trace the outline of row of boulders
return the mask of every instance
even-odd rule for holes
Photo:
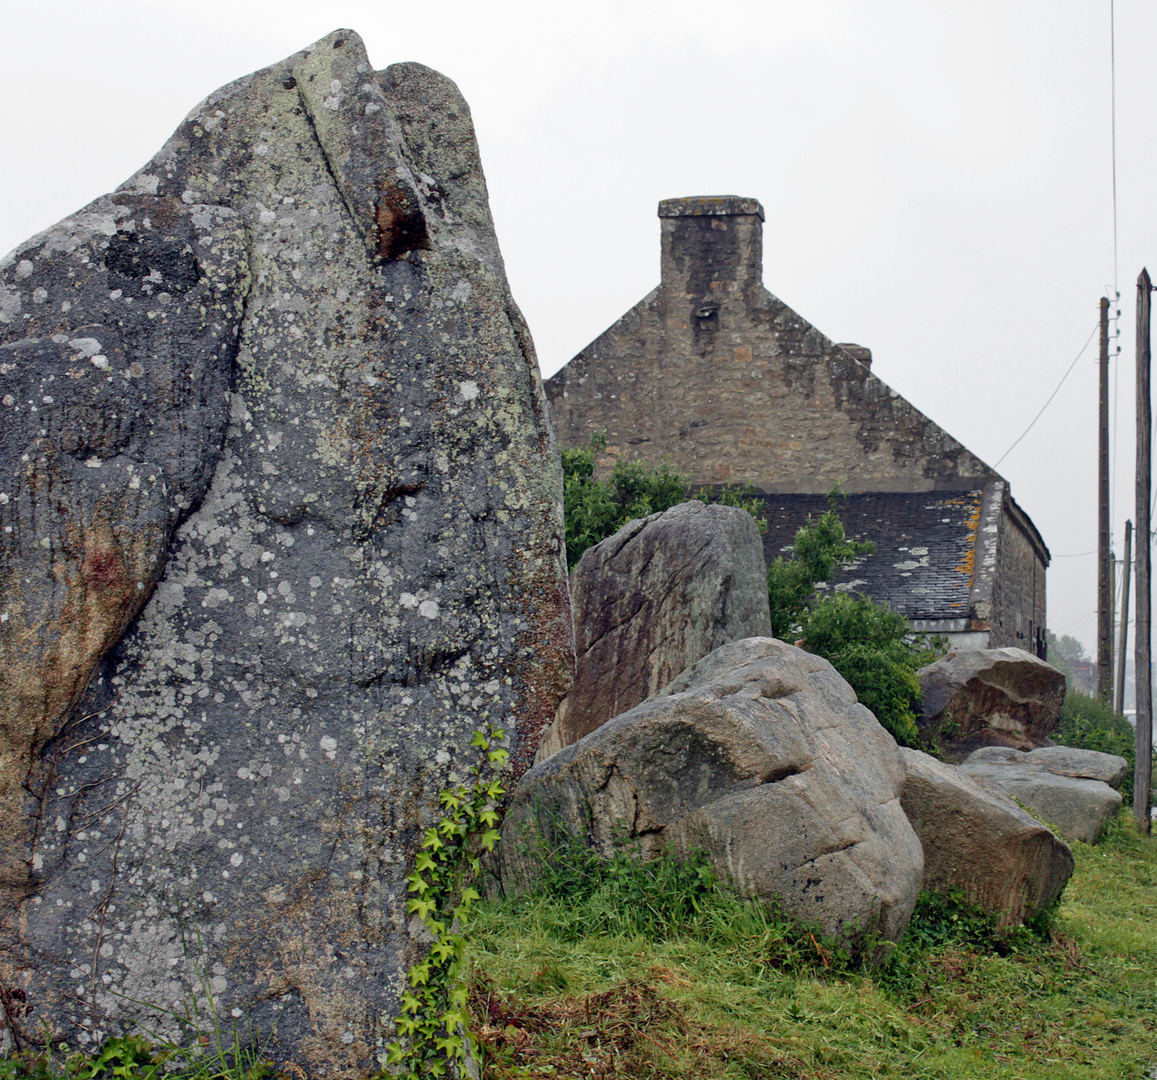
[[[1008,924],[1027,919],[1056,900],[1074,868],[1066,839],[1093,842],[1120,804],[1118,785],[1126,763],[1109,755],[1040,746],[1059,716],[1065,685],[1061,673],[1019,649],[970,650],[954,653],[925,669],[925,738],[956,761],[975,750],[960,766],[897,745],[827,661],[780,641],[741,629],[768,619],[758,536],[745,513],[724,507],[689,504],[633,523],[585,553],[572,578],[578,657],[575,685],[511,803],[503,828],[501,868],[505,889],[519,892],[532,882],[543,857],[561,844],[580,843],[607,853],[626,842],[642,854],[705,852],[720,876],[741,890],[856,946],[899,937],[923,888],[944,892],[957,889]]]
[[[518,786],[504,824],[501,857],[504,888],[517,893],[532,882],[545,852],[574,841],[610,853],[618,843],[636,844],[642,854],[705,852],[719,875],[737,888],[858,947],[877,939],[895,940],[906,926],[921,888],[944,892],[957,889],[1008,924],[1029,918],[1056,899],[1075,867],[1069,846],[993,782],[914,750],[900,749],[828,662],[773,638],[753,638],[721,646],[651,698],[535,766]]]

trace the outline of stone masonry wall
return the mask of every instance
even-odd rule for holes
[[[1039,537],[1032,536],[1022,520],[1023,514],[1006,498],[1000,533],[1000,547],[994,584],[992,620],[989,647],[1014,646],[1035,653],[1037,631],[1046,624],[1045,575],[1046,562],[1041,553]]]

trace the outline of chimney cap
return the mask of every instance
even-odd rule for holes
[[[856,343],[840,342],[837,346],[849,354],[855,359],[869,366],[871,365],[872,359],[871,349]]]
[[[659,202],[658,213],[659,218],[702,216],[718,217],[727,216],[758,216],[761,222],[765,220],[764,209],[757,199],[730,195],[723,196],[703,196],[666,199]]]

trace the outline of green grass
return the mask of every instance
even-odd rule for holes
[[[485,1080],[514,1077],[746,1078],[966,1077],[1142,1080],[1157,1061],[1157,841],[1138,836],[1124,819],[1098,848],[1074,845],[1078,869],[1048,927],[1002,935],[962,904],[927,897],[902,944],[876,968],[859,963],[819,937],[715,887],[696,867],[653,869],[633,878],[628,868],[575,885],[581,867],[567,866],[532,897],[488,903],[477,913],[471,938],[475,976],[471,1001],[488,1055]]]
[[[701,863],[665,859],[642,865],[624,855],[604,864],[579,851],[555,851],[536,895],[476,905],[471,932],[471,1008],[485,1053],[483,1080],[567,1078],[665,1080],[855,1080],[870,1077],[925,1078],[929,1080],[1143,1080],[1157,1063],[1157,840],[1139,836],[1125,815],[1099,846],[1074,845],[1077,869],[1060,905],[1038,927],[997,933],[991,921],[957,899],[924,896],[908,934],[883,962],[871,967],[812,932],[719,888]],[[0,1059],[0,1080],[195,1080],[272,1080],[274,1069],[234,1045],[199,1055],[130,1038],[109,1042],[98,1059],[62,1054]]]

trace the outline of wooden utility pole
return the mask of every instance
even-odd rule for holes
[[[1116,647],[1117,643],[1117,603],[1118,569],[1115,554],[1111,550],[1110,565],[1111,574],[1110,581],[1111,592],[1110,613],[1110,639],[1111,643],[1110,662],[1112,677],[1110,694],[1106,704],[1111,708],[1115,699],[1117,683],[1116,679],[1117,661]]]
[[[1112,594],[1110,539],[1109,474],[1109,449],[1108,328],[1109,299],[1102,296],[1100,303],[1099,414],[1098,519],[1098,619],[1097,652],[1097,687],[1099,699],[1108,706],[1112,704],[1112,643],[1113,629],[1111,609]]]
[[[1150,325],[1151,282],[1147,269],[1143,269],[1137,283],[1136,352],[1136,436],[1137,458],[1136,485],[1136,607],[1135,660],[1136,706],[1134,808],[1135,819],[1139,832],[1149,836],[1151,826],[1149,806],[1151,781],[1152,743],[1151,601],[1150,582],[1152,538],[1150,518],[1151,468]]]
[[[1132,535],[1132,521],[1127,520],[1125,524],[1122,595],[1117,656],[1117,672],[1115,682],[1116,697],[1114,710],[1119,714],[1124,712],[1124,697],[1128,618],[1129,620],[1129,595],[1131,575]]]

